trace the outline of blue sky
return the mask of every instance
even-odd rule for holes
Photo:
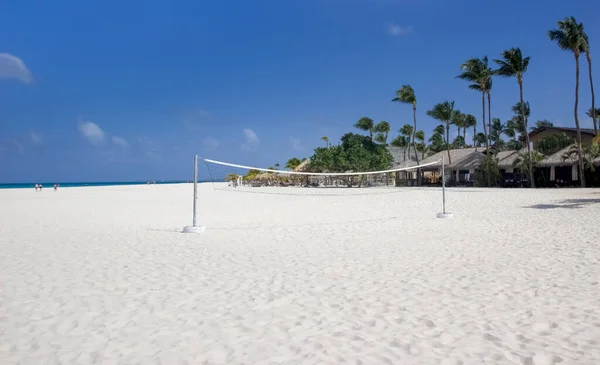
[[[362,116],[390,122],[395,133],[402,125],[413,121],[411,107],[389,102],[402,84],[412,84],[418,96],[418,126],[429,136],[436,123],[425,114],[437,102],[455,99],[457,108],[481,118],[480,94],[467,89],[467,83],[455,78],[463,61],[472,57],[499,58],[501,51],[516,46],[532,58],[524,83],[525,98],[532,104],[531,122],[545,118],[563,126],[573,126],[574,57],[547,40],[546,30],[556,27],[556,21],[571,15],[583,22],[591,38],[592,56],[599,60],[595,41],[600,32],[600,2],[592,0],[570,1],[546,0],[542,8],[537,1],[507,0],[500,5],[478,1],[391,0],[217,1],[36,1],[21,0],[0,3],[0,182],[146,180],[189,179],[192,171],[191,159],[195,152],[207,158],[264,167],[295,157],[309,157],[324,135],[335,141]],[[495,79],[491,113],[504,121],[511,116],[510,106],[518,101],[518,87],[514,79]],[[584,113],[590,105],[587,65],[582,57],[580,119],[584,128],[593,125]]]

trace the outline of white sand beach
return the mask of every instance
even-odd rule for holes
[[[0,190],[0,364],[399,364],[536,364],[600,365],[600,190],[448,189],[448,210],[456,214],[453,220],[435,218],[441,207],[441,189],[402,188],[386,194],[355,194],[357,189],[338,189],[336,196],[260,194],[213,190],[212,184],[200,184],[200,221],[208,230],[200,235],[179,233],[184,225],[190,225],[192,184],[113,187],[65,188],[58,191]]]

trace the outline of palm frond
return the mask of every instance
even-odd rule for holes
[[[408,145],[408,141],[406,137],[404,136],[396,136],[390,143],[390,145],[395,147],[406,148]]]
[[[353,126],[361,130],[366,131],[370,131],[373,129],[374,123],[372,119],[367,117],[363,117],[359,119],[359,121]]]
[[[454,109],[454,101],[446,101],[435,105],[431,110],[427,111],[427,115],[437,120],[443,121],[448,123],[452,118],[453,113]]]
[[[400,89],[396,91],[396,95],[398,96],[391,101],[395,102],[399,102],[404,103],[411,104],[415,105],[417,100],[416,101],[416,96],[413,88],[409,85],[403,85]]]
[[[425,137],[424,131],[420,130],[416,132],[415,133],[415,140],[420,141],[424,141]]]
[[[551,41],[556,42],[560,49],[577,53],[585,50],[589,43],[589,42],[582,23],[578,23],[575,18],[571,16],[557,22],[558,28],[548,31],[548,36]]]
[[[413,126],[409,124],[404,124],[399,131],[401,134],[406,136],[410,138],[413,132]]]
[[[386,121],[382,121],[378,123],[373,127],[373,132],[380,133],[387,137],[387,135],[390,131],[390,124]]]

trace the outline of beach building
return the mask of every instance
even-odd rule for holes
[[[536,143],[543,139],[551,136],[557,134],[563,133],[575,140],[577,139],[577,128],[561,127],[547,126],[543,126],[534,130],[529,133],[529,138],[534,147],[536,146]],[[582,142],[583,144],[587,144],[591,143],[596,134],[595,134],[593,129],[585,129],[580,129]],[[520,139],[523,144],[523,147],[526,148],[525,138],[521,137]]]
[[[415,161],[415,153],[414,148],[410,148],[410,155],[409,153],[409,149],[400,147],[388,146],[387,149],[393,158],[393,165],[397,165],[402,163],[406,161]],[[420,162],[424,158],[423,153],[417,151],[416,155]]]
[[[419,165],[431,164],[420,169],[423,174],[423,184],[434,184],[439,182],[442,159],[444,162],[445,168],[445,172],[448,178],[460,185],[472,185],[476,179],[477,170],[480,166],[485,156],[485,148],[465,148],[461,149],[451,149],[449,158],[447,150],[440,151],[420,161]],[[396,186],[411,186],[417,184],[416,176],[399,172],[396,175]],[[408,160],[394,166],[394,168],[403,168],[417,166],[416,161]]]
[[[568,153],[575,145],[571,145],[551,155],[546,157],[541,161],[537,163],[535,168],[545,184],[545,186],[559,187],[572,186],[579,186],[580,182],[580,172],[577,155]],[[589,168],[585,168],[586,180],[591,187],[599,178],[600,157],[597,157],[590,162],[596,167],[594,172]],[[592,158],[586,155],[584,160],[588,161]]]
[[[515,167],[520,151],[511,150],[509,151],[499,151],[496,155],[498,162],[498,166],[500,174],[500,186],[507,187],[522,187],[528,178],[527,175],[522,173],[519,168]]]

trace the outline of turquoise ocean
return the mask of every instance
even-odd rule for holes
[[[128,182],[59,182],[60,188],[89,187],[112,186],[142,185],[146,185],[147,181],[132,181]],[[34,189],[36,183],[0,183],[0,189],[25,189],[29,188]],[[161,184],[161,185],[168,184],[177,184],[186,183],[190,181],[156,181],[156,185]],[[47,189],[52,188],[56,182],[41,182],[42,186]],[[154,184],[153,180],[150,184]]]

